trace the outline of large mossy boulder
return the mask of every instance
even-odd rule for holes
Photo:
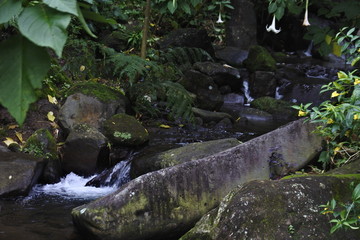
[[[143,127],[141,123],[132,116],[123,113],[121,114],[117,114],[113,116],[104,122],[104,133],[107,138],[115,145],[124,146],[137,146],[141,145],[145,143],[149,140],[149,134],[147,130]]]
[[[300,177],[277,181],[253,181],[246,183],[232,191],[224,198],[219,207],[211,211],[200,220],[193,229],[183,236],[180,240],[212,240],[225,239],[229,240],[250,239],[283,240],[293,239],[304,240],[337,240],[339,239],[350,240],[360,239],[360,231],[340,231],[330,235],[331,224],[328,222],[333,215],[324,215],[320,213],[323,209],[319,206],[325,204],[333,198],[340,202],[347,202],[351,197],[352,191],[350,187],[350,182],[360,183],[360,174],[354,174],[352,175],[316,176],[310,176]]]
[[[109,150],[107,144],[108,142],[106,137],[100,132],[97,129],[86,124],[78,124],[72,129],[65,142],[62,152],[63,157],[62,160],[62,167],[64,172],[68,173],[73,172],[79,175],[87,176],[92,175],[102,170],[109,165]]]
[[[85,123],[100,130],[103,122],[115,114],[120,113],[125,113],[128,103],[128,101],[126,97],[118,91],[101,84],[92,82],[87,82],[76,85],[67,91],[68,96],[65,102],[60,109],[59,116],[60,125],[68,132],[76,125]]]
[[[146,173],[173,166],[189,161],[203,158],[225,150],[241,143],[236,138],[227,138],[229,139],[224,139],[208,141],[206,142],[192,143],[185,146],[163,152],[150,157],[148,156],[143,156],[139,158],[135,158],[132,160],[131,171],[130,173],[132,178],[137,177]]]
[[[56,140],[49,130],[45,129],[38,129],[29,137],[23,147],[23,151],[27,153],[31,154],[37,157],[47,159],[47,162],[45,168],[41,177],[41,181],[44,183],[54,183],[60,181],[61,175],[62,177],[62,172],[61,163],[58,155],[57,148]]]
[[[297,111],[296,110],[292,108],[292,104],[289,102],[281,100],[276,99],[272,97],[261,97],[256,99],[251,102],[251,107],[264,111],[265,111],[271,114],[277,119],[296,119],[296,115]]]
[[[27,195],[33,186],[37,183],[39,178],[41,175],[45,165],[46,160],[34,157],[28,154],[21,153],[5,152],[0,152],[0,197]]]
[[[243,62],[246,67],[250,72],[261,71],[275,71],[276,69],[276,62],[267,49],[263,47],[258,45],[250,46],[248,58]]]
[[[282,127],[276,130],[211,156],[187,162],[143,175],[122,186],[115,192],[102,198],[73,209],[72,214],[74,225],[82,234],[95,236],[96,239],[140,240],[151,239],[176,239],[192,228],[197,221],[206,213],[217,206],[222,198],[237,185],[256,179],[269,179],[273,167],[270,163],[271,157],[275,154],[282,157],[278,159],[283,167],[281,174],[301,168],[311,160],[321,149],[321,138],[311,133],[316,126],[299,120]]]

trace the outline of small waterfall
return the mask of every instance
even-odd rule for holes
[[[35,186],[32,191],[32,194],[42,194],[59,197],[67,199],[94,199],[111,193],[130,180],[130,161],[128,160],[126,161],[121,161],[117,164],[111,169],[104,170],[102,173],[88,177],[79,176],[74,173],[70,173],[63,178],[62,178],[60,182],[54,184],[38,185]]]
[[[248,104],[254,100],[255,99],[251,97],[250,93],[249,84],[247,80],[244,80],[243,83],[243,92],[244,92],[247,104]]]
[[[283,95],[281,95],[280,92],[281,87],[277,86],[276,88],[275,95],[275,99],[280,100],[285,96]]]
[[[308,57],[311,57],[312,56],[312,52],[311,54],[313,47],[313,40],[311,40],[309,45],[306,51],[304,51],[304,55]]]

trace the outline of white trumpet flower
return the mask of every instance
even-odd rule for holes
[[[281,28],[277,29],[276,28],[275,24],[276,18],[274,14],[273,18],[272,23],[268,28],[268,24],[266,27],[266,29],[269,33],[271,31],[275,33],[276,34],[280,32],[281,30]]]
[[[305,26],[310,26],[310,24],[308,18],[308,0],[306,0],[306,8],[304,18],[304,20],[302,25]]]
[[[221,23],[219,24],[223,23],[224,23],[224,22],[221,17],[221,12],[219,11],[218,21],[217,19],[216,23]]]

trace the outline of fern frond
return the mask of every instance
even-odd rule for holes
[[[172,63],[176,65],[192,64],[196,62],[209,61],[213,61],[212,57],[204,50],[199,48],[175,47],[177,48],[170,48],[165,51],[161,52],[160,51],[160,56],[159,61],[162,63]]]

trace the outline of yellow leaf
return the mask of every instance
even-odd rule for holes
[[[49,121],[54,122],[55,118],[55,117],[52,111],[50,111],[49,113],[48,111],[47,117]]]
[[[4,140],[3,142],[8,146],[11,144],[15,143],[16,144],[18,143],[16,142],[11,138],[7,137],[6,138],[5,142]]]
[[[344,72],[340,71],[337,73],[337,75],[339,79],[346,78],[349,76]]]
[[[15,134],[21,143],[24,143],[22,135],[20,132],[15,132]]]
[[[80,67],[80,71],[82,72],[87,68],[83,65],[81,66]]]
[[[332,46],[332,50],[333,54],[339,57],[341,56],[341,46],[335,42],[333,42]]]
[[[47,95],[48,97],[48,101],[53,104],[57,104],[58,102],[56,98],[57,97],[53,97],[49,95]]]
[[[19,127],[19,125],[9,125],[8,128],[9,130],[14,129]]]
[[[180,124],[177,126],[181,127],[184,127],[184,124]]]
[[[164,129],[172,128],[168,125],[162,124],[158,126],[161,128],[166,128]]]
[[[330,35],[326,35],[325,37],[325,41],[329,46],[332,40],[332,37]]]

